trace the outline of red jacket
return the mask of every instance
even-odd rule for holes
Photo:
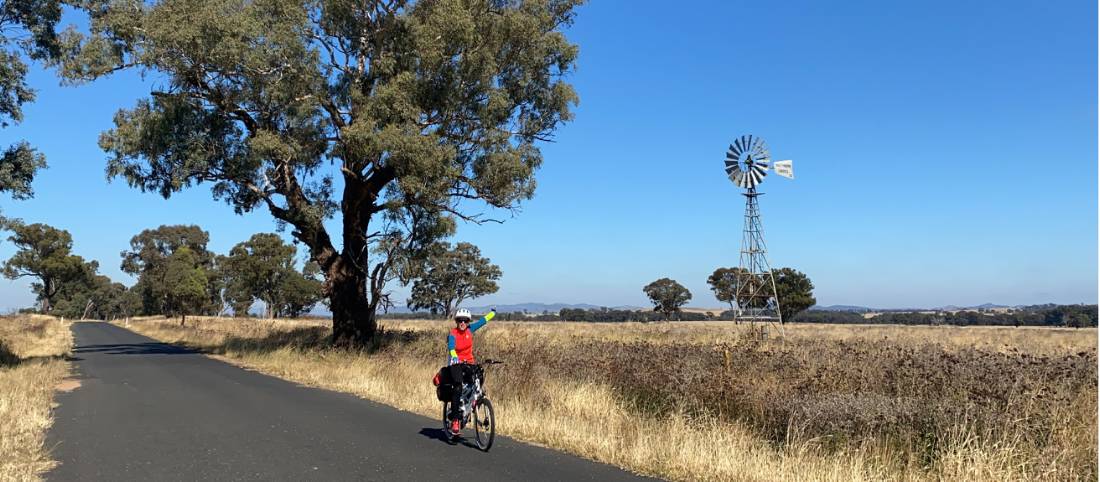
[[[476,363],[473,354],[473,339],[472,337],[473,331],[469,329],[460,332],[457,328],[451,328],[450,335],[454,341],[454,345],[453,349],[462,363]]]

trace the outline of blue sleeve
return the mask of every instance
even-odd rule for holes
[[[448,334],[447,341],[448,348],[448,352],[455,350],[456,343],[455,340],[454,336],[452,334]]]
[[[487,322],[486,318],[482,317],[477,321],[468,326],[471,332],[475,332],[480,328],[484,326]]]
[[[482,327],[497,314],[494,309],[469,326],[470,332],[475,332]]]

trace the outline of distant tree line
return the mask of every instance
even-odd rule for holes
[[[603,307],[596,309],[563,309],[558,312],[531,313],[527,312],[500,312],[494,317],[494,321],[573,321],[596,322],[648,322],[666,320],[663,313],[646,310],[626,310]],[[421,311],[408,313],[388,313],[380,315],[382,319],[406,320],[411,319],[432,319],[449,320],[448,316],[439,315]],[[679,317],[680,321],[701,321],[717,319],[718,313],[680,312]]]
[[[945,311],[932,313],[912,312],[885,312],[866,319],[862,313],[835,311],[809,310],[798,315],[790,321],[802,323],[884,324],[921,325],[950,325],[965,326],[980,325],[1003,326],[1036,326],[1059,327],[1096,327],[1098,323],[1098,305],[1054,305],[1048,304],[1024,307],[1007,312],[975,311],[970,310],[950,312]]]
[[[173,225],[144,230],[130,240],[130,249],[121,253],[121,270],[138,278],[131,288],[98,273],[99,264],[73,254],[71,233],[43,224],[25,224],[17,220],[5,220],[2,226],[13,234],[7,239],[16,246],[17,252],[0,267],[4,276],[10,279],[29,277],[39,304],[32,311],[73,318],[108,319],[144,315],[179,316],[182,324],[188,315],[219,315],[231,312],[236,316],[246,316],[255,302],[262,302],[267,317],[297,317],[310,311],[323,297],[316,264],[306,263],[301,271],[295,267],[297,250],[276,235],[260,233],[234,246],[227,255],[218,255],[208,250],[209,233],[194,225]]]
[[[789,322],[800,323],[940,325],[966,326],[971,325],[1071,327],[1097,327],[1097,305],[1039,305],[1021,308],[1011,313],[1002,313],[967,311],[937,313],[887,312],[871,318],[864,318],[862,314],[853,312],[813,310],[803,311],[792,318]],[[631,310],[602,307],[597,309],[576,309],[566,308],[556,312],[529,313],[525,312],[499,312],[494,319],[504,321],[544,321],[615,322],[644,322],[661,321],[665,319],[664,313],[646,310]],[[692,312],[680,311],[679,316],[681,321],[731,321],[735,318],[732,309],[720,312]],[[446,316],[425,312],[389,313],[382,315],[382,319],[450,319]]]

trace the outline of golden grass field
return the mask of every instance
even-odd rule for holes
[[[749,327],[726,322],[628,323],[624,324],[492,322],[477,334],[477,356],[504,359],[508,363],[488,368],[487,386],[497,408],[498,432],[647,474],[678,480],[1095,480],[1097,475],[1096,330],[826,325],[787,325],[783,335],[763,339]],[[271,320],[189,317],[185,327],[164,318],[135,319],[122,325],[158,339],[191,345],[236,364],[304,384],[347,392],[437,419],[441,411],[429,380],[443,362],[446,321],[383,321],[383,333],[375,347],[360,351],[335,350],[328,345],[329,326],[323,320]]]
[[[56,464],[50,458],[45,442],[46,431],[52,423],[51,406],[54,392],[69,371],[68,362],[63,358],[71,351],[72,339],[68,324],[51,317],[30,315],[0,318],[0,481],[19,480],[40,480],[42,475]]]

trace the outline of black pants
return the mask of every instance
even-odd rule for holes
[[[452,387],[452,394],[450,412],[450,417],[452,421],[461,417],[461,397],[463,390],[464,383],[472,383],[472,379],[474,375],[474,367],[463,363],[458,363],[442,369],[441,382],[450,384]]]

